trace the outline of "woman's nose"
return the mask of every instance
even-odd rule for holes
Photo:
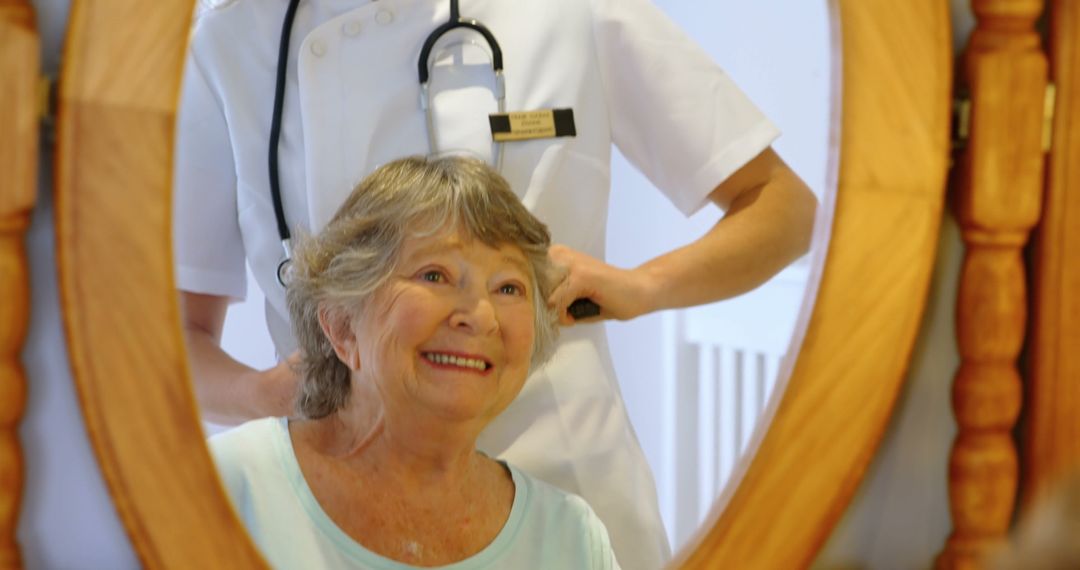
[[[498,319],[493,304],[487,296],[464,295],[450,318],[450,324],[452,328],[466,330],[475,334],[488,334],[498,330]]]

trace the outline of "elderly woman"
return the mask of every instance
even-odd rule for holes
[[[298,245],[288,293],[289,310],[302,348],[299,420],[272,418],[253,421],[211,439],[211,448],[239,515],[272,565],[279,568],[394,568],[450,565],[454,568],[617,568],[606,530],[584,501],[476,451],[477,436],[517,396],[530,370],[542,362],[557,335],[557,316],[545,304],[553,286],[547,254],[549,231],[521,205],[504,180],[482,162],[460,158],[410,158],[387,164],[364,180],[322,232]]]

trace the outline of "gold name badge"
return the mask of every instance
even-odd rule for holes
[[[494,114],[488,115],[494,142],[500,142],[571,136],[576,136],[576,127],[574,121],[572,109],[551,109]]]

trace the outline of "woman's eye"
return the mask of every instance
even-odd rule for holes
[[[503,284],[498,288],[499,293],[506,295],[512,295],[519,296],[524,295],[525,291],[523,287],[519,285],[515,284]]]
[[[420,274],[420,278],[421,280],[433,283],[441,283],[446,281],[446,276],[442,272],[435,270],[428,270],[430,271],[425,271]]]

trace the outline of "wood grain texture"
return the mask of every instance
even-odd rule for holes
[[[844,49],[839,171],[831,240],[816,307],[788,389],[759,451],[721,518],[694,551],[685,553],[675,564],[689,568],[788,568],[808,565],[849,501],[883,432],[905,370],[925,302],[942,205],[948,143],[950,43],[946,4],[933,0],[835,0]],[[202,443],[186,368],[169,262],[168,215],[169,150],[175,89],[187,16],[175,0],[145,3],[98,0],[77,3],[67,50],[60,128],[59,202],[62,287],[72,359],[90,432],[122,518],[144,563],[150,568],[262,567],[249,541],[232,516]]]
[[[1017,454],[1011,433],[1021,406],[1021,383],[1016,363],[1024,337],[1026,314],[1025,268],[1021,250],[1039,217],[1043,171],[1042,114],[1047,69],[1034,24],[1042,9],[1042,0],[976,0],[972,3],[978,22],[964,54],[963,78],[971,95],[971,132],[958,165],[955,208],[966,246],[957,301],[957,337],[961,363],[953,384],[953,407],[959,429],[950,455],[949,486],[953,530],[936,562],[939,568],[982,568],[986,555],[1006,537],[1013,510],[1018,478]]]
[[[262,562],[229,505],[206,448],[188,377],[177,303],[172,280],[170,194],[175,109],[192,2],[180,0],[92,0],[72,4],[61,81],[56,170],[56,220],[60,285],[71,363],[90,438],[123,523],[145,568],[257,568]]]
[[[1056,86],[1056,102],[1041,221],[1034,234],[1033,265],[1030,270],[1032,289],[1030,332],[1027,348],[1028,379],[1026,384],[1025,425],[1022,450],[1022,496],[1024,505],[1031,505],[1080,468],[1080,301],[1080,136],[1080,2],[1054,0],[1051,7],[1049,54],[1051,80]]]
[[[36,193],[39,118],[37,114],[36,95],[39,73],[40,42],[35,27],[33,10],[27,0],[0,0],[0,569],[21,569],[21,558],[16,536],[24,477],[24,466],[18,433],[18,424],[24,410],[26,395],[26,379],[20,355],[29,322],[29,274],[24,239]]]
[[[951,41],[946,4],[931,0],[907,1],[858,0],[834,3],[834,28],[841,31],[842,109],[840,116],[840,160],[831,238],[818,296],[798,360],[767,432],[735,492],[713,510],[718,519],[692,552],[683,553],[678,563],[687,568],[794,568],[808,566],[848,504],[882,436],[904,376],[927,295],[943,205],[948,154]]]

